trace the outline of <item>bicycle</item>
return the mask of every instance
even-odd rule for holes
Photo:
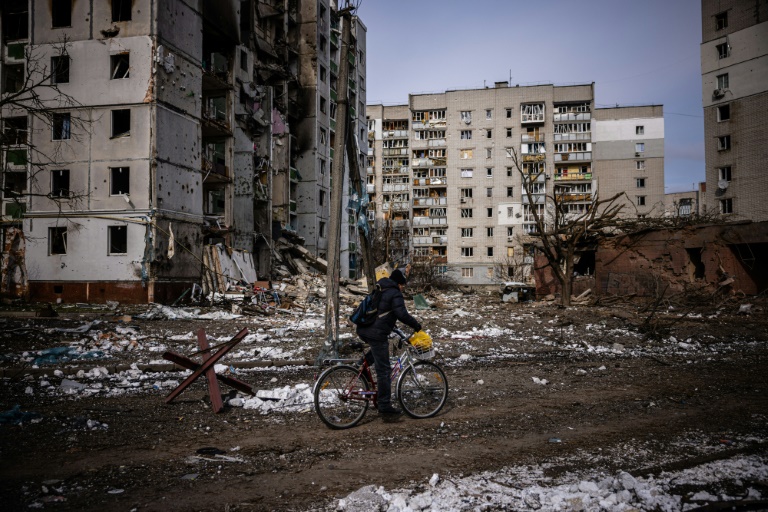
[[[331,429],[344,429],[353,427],[363,418],[370,404],[377,405],[377,390],[373,372],[364,357],[362,364],[353,359],[327,359],[322,363],[333,365],[321,373],[315,383],[313,391],[315,410],[322,421]],[[395,328],[393,335],[399,338],[397,349],[404,348],[403,352],[393,360],[391,377],[397,398],[404,411],[413,418],[428,418],[437,414],[446,403],[448,392],[448,383],[444,372],[437,364],[426,360],[435,354],[431,346],[426,350],[415,347],[409,343],[409,338],[402,330]],[[363,342],[352,342],[350,346],[365,353]]]

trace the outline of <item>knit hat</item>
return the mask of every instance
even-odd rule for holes
[[[389,278],[399,285],[405,285],[407,281],[406,277],[400,269],[396,269],[390,274]]]

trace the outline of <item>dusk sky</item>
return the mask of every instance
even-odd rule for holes
[[[357,13],[367,28],[367,104],[406,105],[409,93],[439,93],[447,90],[480,88],[511,79],[511,85],[566,85],[595,82],[595,107],[661,104],[664,110],[665,130],[665,192],[693,190],[696,184],[705,179],[701,74],[700,65],[701,24],[701,0],[550,0],[529,1],[507,0],[357,0]]]

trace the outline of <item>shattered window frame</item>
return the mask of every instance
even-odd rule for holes
[[[52,0],[51,7],[51,28],[67,28],[72,26],[72,0]]]
[[[731,198],[727,198],[725,199],[721,199],[720,202],[720,213],[723,214],[732,214],[733,212],[733,199]]]
[[[70,57],[66,55],[51,56],[51,84],[65,84],[70,82]]]
[[[130,52],[122,52],[116,54],[110,55],[110,80],[130,79]]]
[[[474,247],[462,247],[461,250],[461,257],[469,258],[474,256]]]
[[[130,137],[131,133],[131,109],[116,109],[111,111],[111,119],[110,138]]]
[[[65,140],[69,140],[71,137],[71,113],[54,113],[52,117],[52,141]]]
[[[130,167],[110,167],[110,196],[125,196],[130,194]]]
[[[730,102],[725,104],[717,106],[717,121],[722,122],[727,121],[731,119],[730,106]]]
[[[131,9],[132,5],[132,0],[111,0],[111,8],[112,22],[117,22],[132,21],[132,13]]]
[[[66,169],[58,169],[54,170],[51,170],[51,197],[54,198],[67,199],[70,195],[70,170]]]
[[[67,227],[48,227],[48,255],[67,255]]]

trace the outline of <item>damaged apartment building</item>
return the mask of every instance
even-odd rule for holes
[[[544,85],[511,87],[508,82],[496,82],[495,87],[430,94],[410,95],[408,105],[368,105],[368,217],[371,223],[411,238],[400,258],[427,261],[462,285],[481,286],[505,281],[530,280],[534,238],[530,236],[536,229],[531,208],[545,211],[545,197],[556,193],[569,214],[583,213],[590,207],[599,189],[600,199],[623,192],[624,215],[639,217],[664,213],[664,126],[662,105],[595,109],[594,84],[567,86]],[[525,192],[522,178],[513,161],[517,157],[525,175],[536,176],[530,200]],[[594,259],[582,261],[583,272],[594,272]]]
[[[204,247],[214,244],[251,254],[255,272],[262,278],[274,277],[275,243],[284,235],[324,258],[327,243],[338,68],[341,57],[348,59],[352,138],[365,137],[365,26],[352,16],[353,43],[343,56],[337,3],[323,0],[213,1],[85,0],[5,0],[0,7],[2,51],[2,162],[3,293],[37,300],[71,302],[172,302],[200,281],[207,268]],[[342,218],[342,271],[354,275],[358,256],[347,214]],[[43,102],[43,111],[35,112],[7,100],[25,91],[30,83]]]

